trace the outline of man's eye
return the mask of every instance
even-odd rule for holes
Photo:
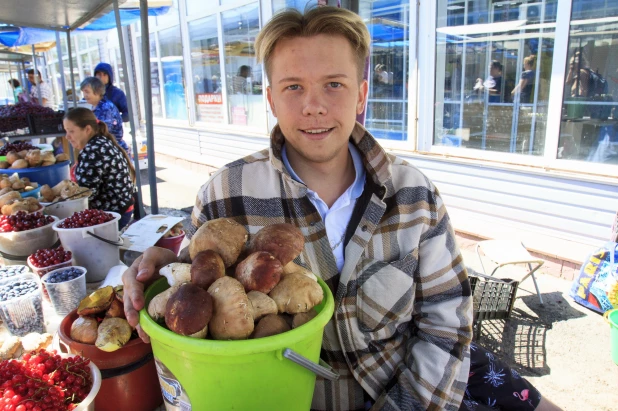
[[[293,90],[297,90],[299,89],[299,85],[291,85],[286,87],[288,88],[286,89]]]
[[[342,86],[342,84],[338,82],[331,82],[329,83],[330,87],[334,88],[338,88]]]

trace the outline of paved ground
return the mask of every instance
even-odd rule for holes
[[[483,323],[480,343],[495,352],[504,360],[536,385],[542,393],[565,410],[618,410],[618,393],[616,389],[618,378],[618,366],[611,362],[609,328],[601,316],[575,304],[568,295],[571,282],[543,273],[543,268],[537,278],[545,304],[541,306],[537,296],[525,290],[535,290],[531,279],[526,280],[518,290],[514,311],[509,321],[496,320]],[[207,173],[196,173],[171,164],[160,163],[157,172],[158,202],[161,213],[187,216],[194,203],[197,190],[208,178]],[[478,258],[474,250],[474,241],[458,237],[466,263],[471,273],[482,272]],[[509,278],[516,278],[523,273],[523,267],[512,267],[499,275]],[[150,206],[149,191],[145,186],[144,195],[144,205]],[[141,173],[144,185],[147,181],[147,174],[145,170]]]

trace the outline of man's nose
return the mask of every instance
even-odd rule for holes
[[[323,115],[327,114],[327,110],[326,103],[324,97],[323,90],[318,87],[309,87],[308,89],[307,87],[303,96],[303,115],[309,116],[312,115]]]

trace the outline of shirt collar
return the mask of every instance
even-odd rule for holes
[[[350,154],[351,154],[356,174],[354,182],[347,191],[349,190],[351,199],[354,200],[362,194],[365,182],[365,171],[363,166],[363,162],[361,154],[351,141],[348,144]],[[289,162],[287,155],[286,146],[283,142],[281,149],[281,157],[284,167],[293,179],[300,183],[305,184],[302,180],[296,173]]]

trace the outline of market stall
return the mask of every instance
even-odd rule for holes
[[[36,387],[45,390],[29,390],[25,384],[4,385],[0,395],[13,402],[15,410],[29,409],[41,404],[52,404],[56,409],[93,408],[100,410],[153,410],[163,401],[150,345],[142,342],[123,319],[122,290],[118,288],[119,274],[126,267],[120,262],[119,224],[120,214],[92,208],[89,203],[90,189],[69,181],[68,158],[55,156],[48,146],[32,146],[25,140],[64,134],[62,119],[64,113],[39,113],[39,109],[24,103],[11,106],[4,117],[0,114],[0,135],[6,142],[4,156],[0,156],[0,184],[3,190],[0,196],[0,236],[0,252],[3,262],[0,268],[0,313],[1,369],[19,366],[12,381],[38,381]],[[10,0],[5,2],[0,22],[25,27],[54,30],[56,39],[66,34],[69,55],[68,62],[72,65],[70,33],[99,17],[114,13],[122,48],[121,22],[118,1],[104,0],[86,0],[68,5],[64,0]],[[80,332],[78,317],[95,321],[96,340],[88,341]],[[147,127],[151,182],[156,180],[152,133],[152,127]],[[143,12],[142,27],[148,34],[147,1],[140,1]],[[48,354],[51,349],[78,356],[68,360]],[[153,213],[157,213],[156,186],[151,187]],[[134,132],[136,126],[131,123],[135,162],[138,158]],[[49,171],[61,164],[67,173],[60,175]],[[100,293],[89,294],[99,289],[107,297],[106,302],[99,299]],[[130,333],[119,342],[115,339],[118,334],[126,335],[127,328]],[[109,274],[114,286],[104,284]],[[146,114],[146,122],[151,124],[153,116]],[[40,174],[32,174],[39,169],[44,171]],[[12,357],[20,362],[8,362]]]

